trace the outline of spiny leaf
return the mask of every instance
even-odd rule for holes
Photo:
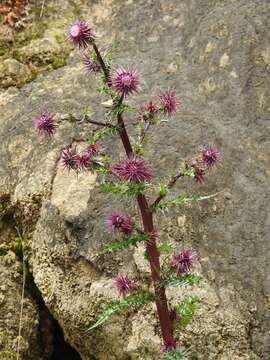
[[[159,186],[159,195],[163,196],[167,195],[168,191],[168,188],[166,184],[164,183],[160,183]]]
[[[162,243],[158,245],[158,248],[159,254],[169,254],[173,252],[174,252],[175,248],[173,244],[169,243]]]
[[[181,327],[186,327],[192,320],[194,316],[197,309],[197,303],[200,299],[197,295],[193,295],[193,296],[188,297],[181,302],[177,307],[177,312],[179,315],[180,319],[177,324]]]
[[[118,314],[130,308],[131,307],[136,307],[140,305],[144,305],[154,301],[154,295],[148,291],[144,291],[144,292],[137,293],[133,295],[130,295],[123,299],[114,301],[107,305],[107,306],[96,323],[90,327],[87,331],[93,330],[95,328],[105,323],[109,318],[110,317],[115,314]]]
[[[135,142],[133,144],[133,149],[136,154],[140,156],[142,156],[144,153],[143,145],[139,143]]]
[[[182,286],[187,285],[196,285],[201,283],[205,281],[205,279],[201,276],[193,274],[186,274],[188,275],[180,276],[173,276],[165,280],[165,287],[167,287],[173,285],[178,285]]]
[[[170,200],[160,202],[157,206],[152,209],[152,211],[160,210],[164,210],[172,206],[177,206],[181,205],[186,204],[193,201],[200,201],[208,199],[216,196],[218,194],[204,195],[189,195],[183,194],[173,199],[168,199]]]
[[[102,191],[106,193],[121,194],[125,194],[128,190],[128,184],[126,183],[119,184],[109,183],[104,183],[100,185],[101,192]]]
[[[145,184],[141,183],[135,183],[124,182],[120,183],[107,183],[101,184],[100,188],[103,192],[108,193],[118,194],[125,195],[136,196],[143,192],[145,188]]]
[[[101,85],[101,86],[97,88],[97,92],[101,94],[111,95],[112,93],[111,89],[107,86],[105,85]]]
[[[102,140],[107,137],[113,135],[117,133],[118,129],[118,127],[116,126],[113,126],[109,127],[104,127],[96,131],[93,137],[93,141]]]
[[[120,103],[122,104],[117,104],[111,109],[110,113],[115,116],[116,115],[121,114],[126,111],[130,111],[129,112],[134,110],[134,108],[133,108],[129,105],[125,103]]]
[[[188,358],[187,359],[188,354],[186,350],[184,349],[179,349],[177,350],[171,351],[166,353],[162,358],[162,360],[187,360]]]
[[[122,249],[126,248],[130,246],[135,246],[140,242],[149,240],[147,234],[138,234],[133,236],[119,240],[118,240],[111,242],[104,247],[103,253],[106,253]]]

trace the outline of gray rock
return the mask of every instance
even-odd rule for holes
[[[5,88],[16,84],[17,83],[23,83],[27,81],[31,76],[31,70],[25,65],[21,63],[15,59],[11,59],[9,58],[2,61],[2,63],[0,59],[0,87],[1,87]]]

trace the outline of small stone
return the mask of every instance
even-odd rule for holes
[[[106,108],[112,108],[113,106],[113,100],[111,99],[109,100],[108,100],[104,102],[103,102],[100,104]]]
[[[228,67],[229,61],[229,57],[227,53],[224,53],[220,59],[220,64],[219,62],[220,67],[225,68],[227,65]]]
[[[7,290],[7,286],[5,285],[1,285],[0,288],[1,291],[5,292]]]
[[[27,68],[28,67],[23,64],[15,59],[5,59],[3,63],[6,67],[9,74],[14,75],[16,75],[25,71],[26,71]]]
[[[0,294],[0,305],[2,305],[3,304],[5,300],[5,296],[2,294]]]
[[[183,216],[179,216],[177,219],[178,226],[180,227],[184,227],[186,222],[186,217],[184,214]]]
[[[171,75],[175,73],[176,73],[176,72],[178,68],[177,64],[173,63],[170,63],[166,68],[166,70],[165,70],[167,74]]]

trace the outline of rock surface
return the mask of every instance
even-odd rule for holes
[[[191,359],[235,360],[256,359],[254,353],[269,352],[270,337],[269,333],[270,321],[269,311],[270,287],[268,268],[270,258],[269,227],[269,175],[270,149],[268,136],[270,103],[268,82],[270,65],[269,0],[171,0],[104,0],[78,3],[79,13],[73,12],[74,18],[81,14],[95,24],[99,32],[101,43],[105,46],[117,43],[115,60],[121,65],[128,64],[136,67],[143,80],[143,89],[135,101],[139,104],[162,87],[172,86],[176,88],[183,106],[177,117],[164,124],[152,134],[152,148],[147,154],[158,176],[162,177],[176,167],[183,158],[194,153],[201,143],[216,143],[222,152],[222,165],[197,192],[208,193],[220,191],[219,196],[200,207],[181,209],[169,219],[159,218],[161,237],[182,247],[184,242],[195,248],[201,261],[197,271],[208,277],[208,284],[191,290],[202,298],[196,318],[181,335],[183,344],[191,345]],[[85,76],[78,53],[72,52],[65,67],[42,75],[21,89],[10,88],[0,94],[0,197],[9,194],[12,202],[24,215],[24,224],[33,226],[34,232],[31,244],[31,264],[35,281],[48,308],[63,328],[67,340],[86,360],[91,352],[98,360],[155,359],[159,356],[159,345],[153,308],[149,305],[138,312],[116,317],[107,325],[91,333],[84,332],[108,301],[117,297],[111,278],[122,271],[135,272],[139,278],[147,277],[147,269],[140,248],[133,254],[129,252],[103,257],[99,255],[101,247],[110,238],[103,230],[103,218],[117,202],[112,202],[97,189],[98,179],[91,175],[78,177],[65,173],[58,164],[59,152],[63,146],[76,142],[87,129],[74,127],[72,122],[61,123],[56,136],[50,141],[37,136],[33,127],[33,118],[40,108],[49,108],[60,118],[65,114],[81,114],[86,107],[90,107],[95,117],[102,120],[102,114],[96,110],[102,99],[97,99],[94,90],[97,82],[91,77]],[[173,302],[189,293],[188,289],[170,288],[169,295]],[[107,147],[116,155],[120,150],[118,139],[111,139]],[[45,45],[57,49],[53,40]],[[61,5],[67,10],[70,5],[62,0]],[[65,20],[69,23],[71,11]]]

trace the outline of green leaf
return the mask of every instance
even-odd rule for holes
[[[168,191],[167,185],[163,183],[160,183],[159,188],[159,194],[160,196],[164,196],[167,195]]]
[[[193,296],[188,297],[181,302],[177,307],[177,313],[179,314],[180,320],[179,319],[178,324],[181,328],[185,327],[191,322],[194,317],[195,313],[197,309],[197,303],[198,303],[200,299],[197,295],[193,295]]]
[[[163,356],[161,360],[188,360],[187,356],[189,355],[185,349],[178,349],[173,351],[168,352]]]
[[[133,143],[133,149],[136,154],[140,156],[143,156],[144,152],[143,145],[139,143],[135,143],[137,142]]]
[[[110,112],[112,116],[113,115],[116,116],[116,115],[121,114],[127,111],[129,111],[129,112],[133,111],[133,108],[129,105],[125,103],[120,103],[122,104],[117,104],[112,108]]]
[[[159,254],[169,254],[173,252],[174,252],[175,248],[173,244],[169,243],[162,243],[158,245],[158,248]]]
[[[117,184],[113,183],[104,183],[100,185],[101,192],[102,191],[106,193],[121,194],[125,194],[128,192],[129,188],[128,183],[121,183]]]
[[[84,111],[83,114],[83,121],[87,122],[90,118],[92,113],[91,112],[90,108],[87,107]]]
[[[152,211],[160,210],[164,210],[172,206],[179,206],[194,201],[200,201],[208,199],[216,196],[218,194],[204,195],[189,195],[183,194],[173,199],[168,199],[170,200],[160,202],[157,206],[152,209]]]
[[[112,126],[110,127],[104,127],[96,131],[93,137],[93,141],[102,140],[109,136],[115,135],[118,131],[118,127],[116,126]]]
[[[106,253],[127,248],[130,246],[135,246],[140,242],[146,241],[149,239],[147,235],[148,234],[138,234],[133,236],[119,240],[118,240],[111,242],[104,247],[103,253]]]
[[[187,285],[196,285],[206,281],[205,280],[202,276],[201,276],[193,274],[187,274],[189,275],[179,276],[173,276],[165,280],[165,287],[167,287],[173,285],[178,285],[182,286]]]
[[[122,195],[137,196],[144,191],[145,187],[145,184],[141,183],[135,183],[123,182],[121,183],[105,183],[100,185],[101,190],[106,193],[120,194]]]
[[[138,306],[147,304],[154,301],[154,295],[148,291],[144,291],[144,292],[137,293],[133,295],[130,295],[120,300],[118,300],[114,301],[107,305],[107,306],[96,323],[90,327],[87,331],[93,330],[95,328],[104,324],[112,315],[121,313],[126,310],[127,310],[131,307],[138,307]]]
[[[91,353],[89,353],[88,356],[88,360],[97,360],[97,358]]]
[[[111,95],[112,93],[111,89],[107,86],[105,85],[101,85],[101,86],[97,88],[97,92],[101,94]]]

